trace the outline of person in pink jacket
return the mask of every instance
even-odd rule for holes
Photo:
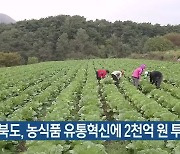
[[[145,63],[144,65],[143,63],[142,65],[134,70],[132,74],[133,85],[137,87],[138,89],[139,83],[139,82],[141,75],[145,69],[146,67]]]

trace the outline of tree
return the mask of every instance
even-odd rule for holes
[[[75,58],[82,57],[80,58],[99,57],[111,57],[113,56],[120,57],[128,55],[129,51],[132,52],[141,52],[147,39],[158,36],[163,36],[177,46],[179,46],[179,41],[180,25],[172,26],[173,25],[162,26],[158,24],[154,25],[150,23],[137,23],[130,21],[119,21],[111,22],[104,20],[94,20],[86,21],[86,18],[79,16],[59,15],[59,16],[43,18],[39,20],[28,20],[20,21],[12,25],[6,25],[0,24],[0,51],[7,52],[5,51],[17,52],[21,54],[26,62],[28,57],[38,57],[39,61],[56,60],[64,60],[70,58]],[[173,34],[165,35],[172,32],[178,35]],[[115,35],[117,38],[113,38]],[[66,33],[66,36],[63,34]]]
[[[37,61],[39,61],[37,57],[28,57],[28,64],[34,64],[39,62]]]
[[[39,61],[44,61],[53,60],[54,58],[53,51],[54,51],[53,47],[53,43],[48,41],[49,42],[47,42],[38,50],[37,57],[41,60]]]
[[[145,42],[144,46],[144,50],[145,52],[154,51],[165,51],[173,49],[174,47],[171,41],[170,41],[163,37],[161,37],[157,36],[159,37],[150,38]]]
[[[176,46],[180,47],[180,33],[169,33],[164,36],[164,37],[169,40]]]
[[[79,53],[80,56],[88,54],[87,53],[87,47],[89,43],[89,39],[88,41],[89,37],[88,34],[86,32],[86,30],[85,30],[81,28],[79,29],[78,30],[76,34],[75,39],[74,38],[71,42],[71,51],[73,51],[75,53]]]
[[[57,60],[64,60],[67,58],[69,51],[70,53],[69,48],[70,48],[69,45],[69,41],[67,33],[63,33],[58,39],[56,45],[56,50]]]
[[[18,65],[22,64],[21,63],[22,58],[21,57],[19,54],[20,53],[6,53],[0,52],[0,66],[4,66],[8,67]]]
[[[107,39],[106,42],[106,47],[105,52],[106,58],[111,57],[124,57],[128,55],[130,50],[128,46],[122,43],[121,39],[118,37],[114,35],[112,35],[111,38]]]
[[[74,39],[75,35],[76,35],[77,31],[79,28],[83,28],[85,27],[86,19],[86,18],[76,15],[74,16],[67,16],[66,19],[63,24],[61,28],[61,32],[62,30],[63,32],[68,34],[69,39]]]

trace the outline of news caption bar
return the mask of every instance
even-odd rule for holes
[[[35,121],[31,122],[25,121],[0,121],[0,140],[180,140],[180,121],[174,121],[169,122],[161,121],[102,121]]]

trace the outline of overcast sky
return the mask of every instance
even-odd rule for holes
[[[153,24],[160,23],[158,24],[165,25],[169,24],[174,25],[180,24],[180,0],[0,0],[0,12],[8,15],[17,21],[27,19],[38,19],[50,16],[63,15],[61,14],[68,15],[77,15],[84,16],[87,20],[104,19],[114,22],[114,21],[119,20],[124,21],[129,20],[137,22],[149,22]]]

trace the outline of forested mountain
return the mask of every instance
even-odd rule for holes
[[[6,24],[15,23],[16,21],[7,15],[6,14],[0,13],[0,25],[2,23]]]
[[[145,42],[150,38],[158,36],[163,36],[169,33],[180,33],[180,25],[172,26],[173,25],[161,26],[159,24],[153,25],[149,23],[137,23],[130,21],[117,21],[113,23],[103,20],[87,21],[85,17],[77,16],[60,15],[53,17],[43,18],[39,20],[28,20],[20,21],[14,24],[8,25],[0,24],[0,52],[18,52],[26,59],[33,56],[38,57],[39,61],[54,60],[77,59],[100,57],[100,58],[117,57],[124,57],[128,55],[133,52],[144,52],[145,48]]]

